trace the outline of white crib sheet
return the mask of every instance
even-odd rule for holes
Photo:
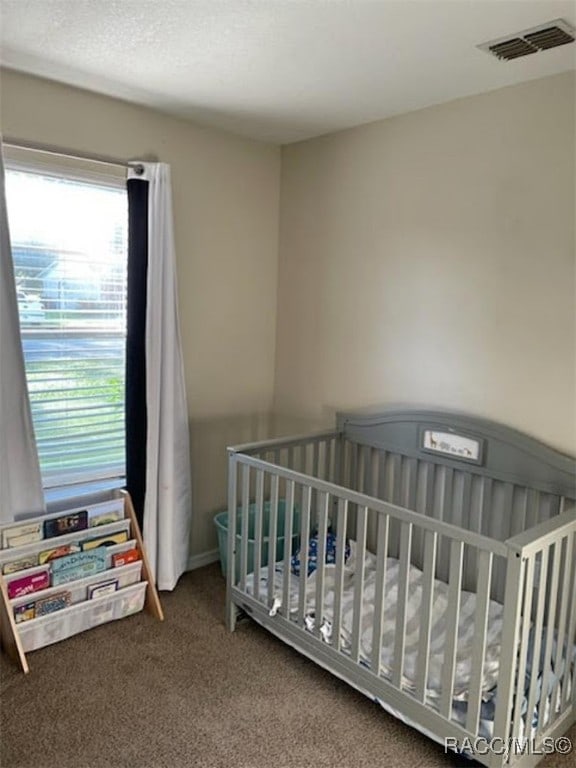
[[[448,599],[448,585],[435,579],[428,665],[427,696],[432,699],[440,697],[446,638]],[[472,649],[475,629],[476,594],[462,590],[461,598],[453,699],[457,701],[467,701],[470,684]],[[414,692],[417,664],[423,589],[423,572],[411,564],[409,571],[409,585],[406,616],[405,653],[402,684],[406,690]],[[400,560],[389,557],[386,562],[385,593],[380,674],[386,678],[390,677],[394,659],[394,645]],[[489,604],[486,649],[481,688],[483,701],[491,700],[497,682],[502,624],[502,605],[491,600]],[[360,648],[361,662],[370,664],[372,646],[376,576],[376,557],[367,550],[365,558],[365,565]],[[344,586],[342,600],[341,639],[343,651],[351,648],[356,558],[354,542],[350,542],[351,554],[344,568]],[[324,575],[324,594],[321,628],[322,637],[328,642],[331,638],[334,608],[335,566],[326,564]],[[316,570],[306,580],[306,628],[312,631],[315,626]],[[290,617],[295,618],[298,612],[300,577],[290,573]],[[274,576],[274,595],[276,608],[281,609],[284,564],[278,562]],[[267,602],[268,588],[268,568],[262,567],[260,573],[260,598]],[[254,574],[247,576],[247,592],[254,595]]]

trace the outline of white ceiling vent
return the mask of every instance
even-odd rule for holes
[[[572,26],[562,19],[558,19],[527,30],[479,45],[478,48],[499,58],[507,61],[559,46],[574,42],[576,38],[576,32]]]

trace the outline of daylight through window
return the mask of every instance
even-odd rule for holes
[[[32,412],[44,486],[50,487],[123,476],[125,471],[124,405],[126,317],[127,223],[127,198],[124,186],[118,179],[91,181],[8,167],[6,175],[7,202],[23,345]]]

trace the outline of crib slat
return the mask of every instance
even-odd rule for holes
[[[524,596],[522,617],[522,626],[520,640],[517,680],[524,681],[526,672],[527,662],[529,634],[531,623],[531,610],[533,598],[533,586],[535,563],[535,557],[533,556],[528,559],[526,567],[526,575],[524,587]],[[513,738],[518,738],[520,734],[522,708],[524,701],[524,696],[516,695],[513,716],[512,732],[511,734]]]
[[[433,463],[425,462],[423,467],[424,471],[424,507],[419,511],[428,516],[433,516],[434,506],[434,489],[435,473],[436,467]]]
[[[247,562],[248,544],[249,505],[250,467],[243,464],[242,471],[242,511],[241,534],[240,569],[240,587],[244,592],[246,589]]]
[[[568,626],[566,639],[567,645],[566,657],[568,654],[568,649],[571,648],[576,640],[576,557],[573,557],[572,572],[571,582],[569,586],[569,594],[570,598],[569,603],[571,607],[571,619]],[[563,688],[562,702],[564,706],[568,706],[570,687],[568,684],[568,674],[565,672],[566,676]],[[572,692],[573,706],[576,710],[576,664],[575,662],[572,678],[572,683],[571,688]],[[576,531],[573,536],[573,550],[576,555]]]
[[[299,448],[298,455],[299,453],[298,463],[296,469],[300,472],[306,474],[306,445],[304,442]]]
[[[283,573],[283,597],[282,601],[283,609],[283,613],[288,619],[290,616],[290,581],[292,546],[293,524],[295,492],[295,481],[286,481],[286,488],[285,526],[284,533],[284,553],[283,560],[284,564]]]
[[[362,625],[362,617],[364,586],[367,522],[368,508],[365,506],[359,506],[357,512],[356,568],[354,578],[353,626],[352,633],[351,659],[355,662],[359,662]]]
[[[371,459],[372,449],[370,446],[363,446],[362,451],[362,460],[363,482],[363,492],[368,495],[371,494],[371,471],[372,463]]]
[[[449,568],[449,583],[446,631],[446,642],[442,674],[442,688],[440,702],[440,712],[446,719],[451,719],[454,679],[455,675],[460,605],[464,545],[462,541],[452,540],[450,545]]]
[[[333,473],[332,469],[333,453],[333,439],[330,438],[325,441],[325,470],[324,479],[330,482],[333,482]]]
[[[554,669],[558,671],[562,669],[562,662],[564,659],[564,673],[563,684],[566,685],[567,673],[567,669],[569,669],[570,647],[568,643],[565,647],[565,633],[567,621],[569,588],[570,588],[570,579],[574,555],[573,552],[573,535],[570,535],[565,538],[565,550],[564,565],[562,577],[561,602],[558,626],[557,645]],[[561,675],[556,673],[552,693],[551,701],[556,702],[559,687],[561,680]],[[551,718],[553,722],[561,712],[555,712],[555,708],[551,709]]]
[[[298,623],[300,627],[304,627],[304,621],[306,613],[306,589],[308,577],[308,560],[309,546],[310,524],[311,490],[310,486],[303,486],[302,491],[302,505],[301,516],[300,539],[300,562],[298,616]]]
[[[386,453],[383,449],[378,452],[378,486],[376,494],[377,498],[384,500],[387,498],[386,477]]]
[[[317,637],[321,637],[321,630],[323,619],[323,607],[324,589],[325,571],[327,526],[328,516],[329,494],[325,492],[318,492],[318,541],[317,558],[316,581],[315,612],[314,633]]]
[[[443,475],[442,492],[442,519],[447,522],[452,522],[453,510],[453,495],[454,475],[454,471],[452,468],[445,466]]]
[[[460,527],[468,528],[468,519],[464,516],[469,515],[471,490],[471,477],[469,473],[458,472],[455,476],[453,500],[453,506],[451,522]]]
[[[538,512],[539,492],[534,489],[528,489],[527,492],[526,509],[525,524],[527,529],[535,526],[538,522]]]
[[[341,437],[336,437],[334,440],[334,476],[332,479],[335,484],[342,485],[345,477],[345,440]]]
[[[527,530],[526,519],[527,514],[528,490],[526,487],[518,486],[514,486],[513,502],[513,510],[511,518],[511,535],[513,536],[526,530]]]
[[[490,520],[490,512],[492,508],[492,501],[494,490],[494,482],[492,478],[486,477],[483,480],[483,487],[481,511],[481,525],[478,532],[488,535],[490,534],[489,528]]]
[[[400,504],[401,502],[402,487],[401,478],[401,457],[397,454],[390,454],[391,466],[391,486],[388,498],[395,504]]]
[[[514,485],[511,483],[504,483],[504,490],[503,513],[500,518],[501,527],[499,535],[497,537],[500,541],[504,541],[511,536],[511,522],[513,518],[512,512],[514,493]]]
[[[313,457],[312,472],[312,476],[316,478],[319,476],[319,443],[314,441],[313,448]]]
[[[347,521],[348,501],[339,497],[337,507],[337,539],[334,595],[334,615],[333,620],[332,643],[336,651],[340,651],[341,645],[342,596],[344,585],[344,572],[346,539]]]
[[[550,590],[548,594],[545,641],[543,658],[544,664],[538,710],[539,712],[539,728],[548,724],[549,718],[546,717],[546,702],[549,697],[547,693],[550,681],[552,660],[552,656],[556,610],[556,604],[558,592],[558,586],[560,563],[560,542],[557,540],[550,548],[550,554],[552,557],[552,567],[550,585]],[[551,551],[553,547],[553,556]]]
[[[414,458],[407,458],[404,463],[405,483],[406,483],[405,494],[405,501],[404,506],[411,510],[416,509],[417,489],[417,460]]]
[[[263,510],[264,482],[264,474],[262,470],[258,470],[256,474],[255,522],[255,526],[254,535],[255,539],[254,554],[254,596],[256,600],[260,600],[260,579],[262,556],[262,532]]]
[[[407,604],[409,591],[409,574],[412,533],[413,524],[401,522],[399,569],[398,575],[399,579],[396,621],[395,630],[394,659],[392,677],[392,683],[396,688],[401,688],[404,663],[406,623]]]
[[[374,619],[372,643],[372,649],[371,668],[374,673],[380,675],[380,665],[382,642],[386,569],[389,532],[389,516],[381,512],[378,514],[377,547],[376,581],[374,611]]]
[[[371,456],[371,482],[370,487],[369,494],[375,497],[378,497],[379,478],[379,453],[377,449],[372,449]]]
[[[528,705],[526,717],[526,722],[531,723],[536,704],[537,688],[538,682],[540,678],[539,673],[539,662],[541,650],[544,617],[546,598],[546,585],[548,568],[549,552],[549,546],[540,552],[540,559],[539,563],[540,569],[538,581],[538,585],[536,611],[534,623],[534,647],[532,657],[531,679],[528,700]],[[540,721],[540,712],[538,718]]]
[[[432,613],[434,596],[434,581],[436,560],[437,532],[426,531],[424,539],[424,558],[422,604],[422,610],[420,620],[420,631],[418,655],[418,664],[416,672],[416,695],[419,701],[425,703],[429,656]]]
[[[275,580],[276,558],[277,522],[279,491],[279,478],[276,474],[271,476],[271,491],[268,547],[268,602],[271,607],[274,600]]]
[[[466,728],[469,733],[477,734],[481,700],[481,693],[488,621],[490,586],[493,556],[491,552],[480,550],[478,557],[478,583],[476,597],[475,635],[472,651],[472,664],[466,723]]]

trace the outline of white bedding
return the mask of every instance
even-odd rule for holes
[[[465,591],[461,591],[458,640],[451,718],[465,727],[471,672],[472,650],[475,628],[476,594]],[[499,603],[489,601],[486,650],[481,685],[482,698],[477,734],[489,739],[493,734],[503,610]],[[428,705],[438,710],[446,638],[448,586],[435,579],[430,639],[429,666],[426,696]],[[415,690],[415,682],[423,588],[423,572],[411,565],[409,571],[409,592],[406,615],[406,639],[402,687],[409,692]],[[388,557],[386,566],[383,640],[380,661],[380,674],[389,680],[394,657],[394,640],[398,586],[399,560]],[[366,551],[360,651],[361,662],[370,666],[371,657],[376,571],[376,556]],[[341,648],[346,653],[351,649],[356,555],[355,542],[350,541],[351,553],[345,565],[341,628]],[[331,641],[334,602],[335,565],[325,564],[324,596],[320,633],[325,642]],[[268,568],[261,567],[259,582],[259,598],[273,614],[282,608],[284,562],[276,564],[272,604],[268,603]],[[316,571],[307,577],[306,594],[305,627],[312,632],[315,626]],[[296,621],[299,604],[300,577],[289,572],[290,618]],[[438,741],[437,736],[405,717],[386,702],[376,699],[383,708]],[[546,699],[545,719],[551,710],[559,711],[564,668],[559,671],[560,681],[554,706],[550,696]],[[526,698],[524,698],[519,738],[526,733]],[[246,591],[254,596],[254,573],[247,576]],[[526,693],[532,671],[527,668],[525,686]],[[551,692],[556,678],[552,673],[549,686]],[[536,709],[528,720],[535,726]],[[533,638],[531,633],[529,656],[531,660]],[[571,659],[576,665],[576,645]],[[567,682],[570,691],[570,675]]]
[[[441,679],[445,653],[448,599],[448,585],[435,579],[428,663],[427,697],[438,700],[441,690]],[[462,590],[461,596],[457,651],[453,696],[454,701],[467,701],[470,686],[472,649],[475,632],[476,594]],[[402,687],[414,692],[417,665],[423,590],[423,572],[411,564],[409,571],[409,585],[406,616],[405,651]],[[396,621],[399,563],[396,558],[387,558],[386,567],[382,646],[380,661],[380,675],[390,678],[394,660],[394,640]],[[502,605],[491,600],[489,604],[486,649],[481,688],[483,702],[492,699],[497,681],[502,625]],[[371,553],[366,551],[360,649],[361,661],[369,665],[371,661],[376,575],[376,557]],[[342,604],[341,637],[343,651],[351,648],[353,613],[355,564],[356,560],[354,542],[350,542],[351,554],[344,568],[344,586]],[[327,642],[331,637],[334,608],[334,592],[335,566],[326,564],[324,574],[324,596],[321,623],[321,634]],[[312,630],[315,625],[316,570],[306,580],[306,628]],[[278,563],[274,575],[274,604],[268,608],[281,609],[284,563]],[[290,616],[294,619],[298,612],[300,578],[290,572]],[[260,599],[266,602],[268,593],[268,569],[263,567],[260,573]],[[247,592],[254,595],[254,575],[247,576]]]

